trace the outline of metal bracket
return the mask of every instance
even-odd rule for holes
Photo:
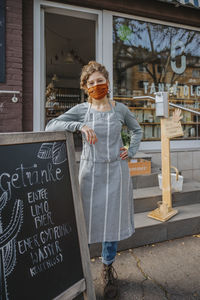
[[[0,90],[0,93],[5,94],[14,94],[12,98],[11,99],[13,103],[17,103],[18,101],[18,97],[15,96],[15,94],[20,94],[20,91],[12,91],[4,90]]]

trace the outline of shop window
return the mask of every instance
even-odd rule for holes
[[[155,102],[145,99],[133,100],[133,96],[154,96],[154,92],[165,91],[169,92],[169,101],[195,110],[200,112],[200,46],[200,32],[193,30],[138,20],[120,17],[113,17],[113,69],[114,99],[125,103],[133,111],[144,130],[144,140],[160,140],[160,119],[155,116]],[[177,139],[200,139],[200,122],[194,113],[183,111],[182,125],[185,136]],[[171,115],[174,108],[170,108]]]

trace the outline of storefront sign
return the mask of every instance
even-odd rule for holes
[[[189,96],[200,96],[200,85],[194,86],[196,85],[186,85],[186,84],[181,86],[180,84],[180,87],[178,82],[177,82],[174,84],[173,85],[169,83],[158,83],[157,88],[155,84],[156,83],[150,83],[147,81],[145,82],[143,82],[144,92],[144,94],[154,94],[158,89],[158,92],[162,92],[166,91],[174,95],[175,97],[178,93],[178,92],[182,94],[183,97]]]
[[[0,0],[0,83],[3,82],[5,82],[5,0]]]
[[[176,57],[176,49],[180,47],[181,49],[181,53],[184,53],[185,49],[185,46],[183,42],[178,40],[176,40],[176,41],[172,43],[171,50],[171,67],[174,73],[178,74],[182,74],[185,71],[186,67],[186,57],[185,55],[181,55],[181,66],[179,67],[177,67],[175,59]]]

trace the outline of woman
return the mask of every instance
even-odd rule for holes
[[[142,135],[142,131],[134,116],[125,105],[120,103],[109,100],[108,93],[109,82],[108,73],[104,66],[94,61],[90,61],[87,65],[83,67],[80,86],[88,95],[88,102],[79,104],[57,118],[50,121],[47,125],[46,130],[50,131],[59,130],[68,130],[74,132],[78,130],[82,132],[83,142],[83,149],[81,157],[79,175],[79,180],[88,236],[88,244],[102,242],[102,254],[104,286],[104,295],[107,300],[116,298],[118,291],[115,271],[112,264],[115,259],[117,248],[117,242],[131,236],[134,232],[134,227],[133,218],[134,214],[133,207],[133,193],[132,184],[129,173],[127,158],[133,157],[138,150]],[[128,151],[123,145],[121,137],[121,131],[123,123],[127,126],[131,133],[131,141]]]

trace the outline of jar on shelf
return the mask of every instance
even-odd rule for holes
[[[154,116],[151,114],[150,113],[148,118],[150,123],[153,123],[154,121]]]

